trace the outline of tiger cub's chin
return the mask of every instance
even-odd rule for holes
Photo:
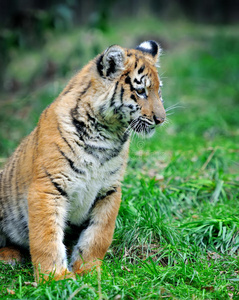
[[[127,49],[114,45],[108,48],[85,66],[78,74],[74,76],[56,100],[44,110],[35,129],[21,143],[0,173],[0,248],[0,259],[10,262],[20,258],[20,247],[29,248],[36,278],[48,279],[51,272],[56,280],[73,277],[75,273],[84,273],[95,267],[99,267],[112,240],[116,220],[121,200],[121,182],[126,166],[129,147],[130,132],[135,132],[146,137],[152,136],[156,126],[162,124],[166,117],[161,96],[161,83],[156,67],[161,49],[155,41],[145,41],[135,49]],[[77,236],[68,268],[66,246],[67,240],[71,241]],[[19,249],[11,246],[9,244],[20,245]],[[42,278],[40,273],[45,274]]]
[[[144,134],[143,136],[147,138],[151,138],[155,133],[155,127],[151,128],[149,128],[146,132],[145,136]]]

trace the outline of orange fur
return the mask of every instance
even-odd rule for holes
[[[0,260],[14,265],[15,263],[19,263],[24,262],[24,256],[21,252],[20,250],[13,246],[8,246],[10,247],[5,247],[0,249]]]

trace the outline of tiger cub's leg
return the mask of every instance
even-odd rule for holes
[[[41,280],[39,273],[44,274],[44,280],[48,280],[50,272],[56,281],[66,278],[74,278],[74,274],[68,271],[67,266],[67,261],[66,250],[63,241],[63,235],[65,223],[66,209],[66,196],[61,190],[57,184],[53,185],[51,179],[50,182],[36,182],[31,186],[28,198],[29,212],[29,237],[31,257],[35,272],[35,276],[37,280]]]
[[[101,266],[101,261],[104,257],[108,248],[112,241],[115,226],[115,222],[118,212],[121,200],[121,191],[119,187],[111,194],[102,199],[99,199],[93,209],[90,215],[89,224],[87,228],[83,230],[81,234],[77,244],[74,248],[72,256],[71,266],[74,273],[83,273],[89,271],[96,266],[97,267]]]
[[[21,250],[14,246],[7,246],[9,247],[0,248],[0,261],[2,261],[9,264],[14,265],[17,263],[21,263],[24,262],[24,255]]]

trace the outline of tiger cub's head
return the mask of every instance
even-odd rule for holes
[[[96,65],[102,88],[102,97],[98,97],[104,101],[98,100],[95,104],[98,108],[98,113],[107,121],[121,124],[127,128],[132,128],[135,132],[142,133],[146,135],[150,135],[154,132],[154,128],[164,122],[166,115],[161,94],[161,89],[162,84],[158,75],[156,66],[159,56],[161,50],[158,44],[154,41],[147,41],[142,43],[135,49],[125,49],[117,45],[111,46],[102,54],[96,58]]]

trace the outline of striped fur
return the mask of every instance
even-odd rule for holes
[[[154,41],[146,41],[134,49],[125,49],[114,44],[84,67],[69,83],[59,96],[42,114],[37,126],[29,136],[25,138],[9,160],[0,174],[0,248],[0,259],[10,262],[14,259],[21,260],[21,255],[16,246],[29,248],[37,279],[39,279],[39,270],[46,275],[43,277],[47,280],[49,272],[54,272],[55,279],[60,279],[90,270],[94,266],[99,266],[111,242],[121,199],[121,190],[120,185],[126,165],[131,131],[151,136],[156,125],[161,124],[165,118],[165,112],[160,96],[160,81],[155,65],[158,59],[160,48]],[[74,247],[69,267],[67,263],[67,255],[64,240],[67,228],[74,226],[74,233],[78,235],[78,240]]]

